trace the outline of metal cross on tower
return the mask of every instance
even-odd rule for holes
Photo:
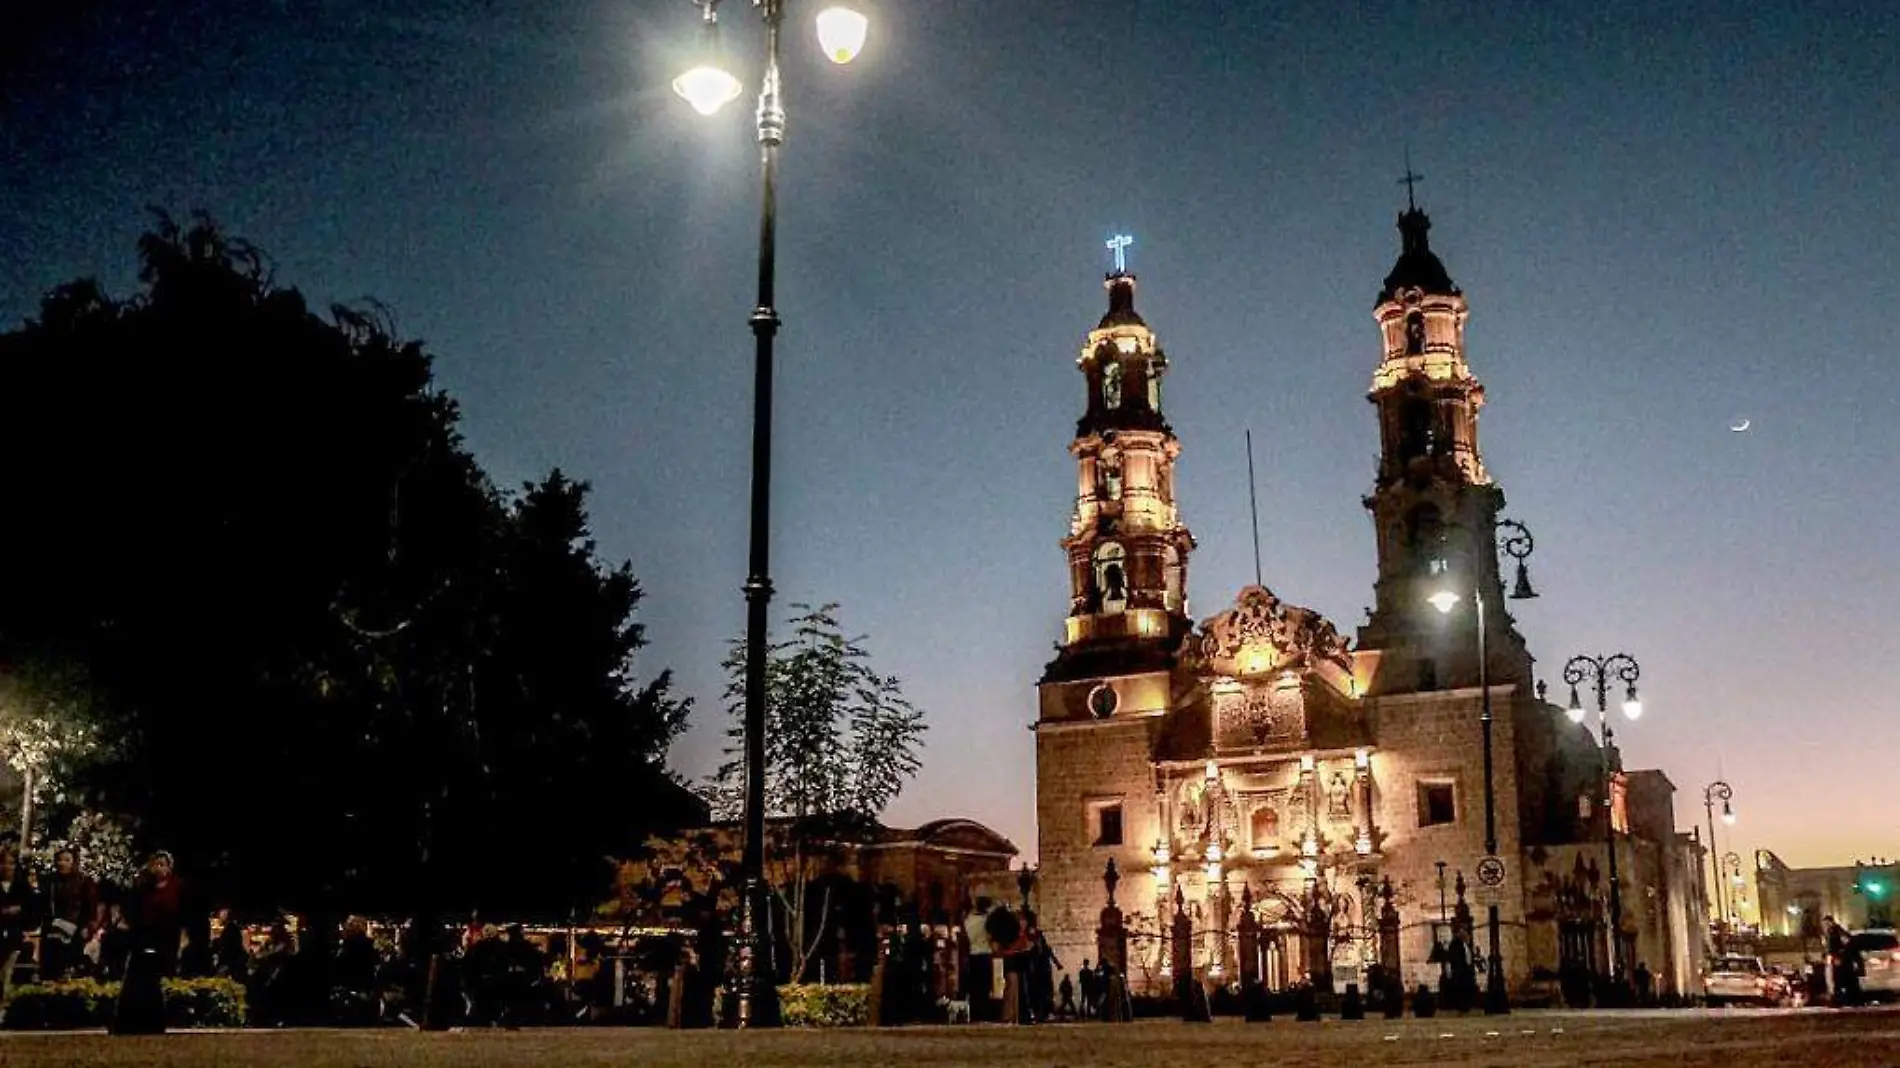
[[[1106,242],[1106,247],[1113,252],[1115,260],[1115,273],[1119,275],[1126,273],[1125,249],[1134,242],[1132,236],[1124,234],[1119,234],[1114,236]]]
[[[1414,188],[1416,183],[1423,180],[1424,176],[1413,171],[1407,159],[1406,172],[1398,181],[1407,187],[1408,199],[1408,209],[1416,211]]]

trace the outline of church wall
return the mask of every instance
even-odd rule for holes
[[[1480,694],[1473,689],[1390,696],[1373,700],[1377,747],[1372,757],[1375,809],[1382,838],[1383,870],[1400,890],[1401,950],[1408,987],[1423,981],[1436,985],[1437,967],[1427,962],[1439,909],[1437,861],[1445,861],[1447,907],[1455,909],[1455,875],[1465,873],[1478,946],[1486,947],[1486,914],[1476,888],[1476,863],[1485,854]],[[1501,896],[1501,942],[1507,981],[1514,990],[1527,973],[1518,829],[1510,814],[1516,811],[1517,778],[1513,762],[1505,757],[1514,747],[1510,716],[1496,715],[1509,700],[1507,689],[1494,688],[1494,753],[1499,755],[1494,771],[1499,855],[1506,859],[1506,883]],[[1455,823],[1421,827],[1421,784],[1451,781],[1455,791]]]
[[[1035,896],[1040,907],[1039,920],[1064,970],[1073,974],[1083,960],[1096,960],[1095,931],[1106,900],[1102,876],[1107,861],[1113,857],[1123,878],[1116,899],[1125,912],[1150,911],[1153,898],[1148,851],[1161,826],[1150,758],[1153,731],[1160,720],[1152,717],[1090,724],[1064,729],[1045,724],[1037,733],[1038,872]],[[1123,828],[1121,845],[1096,845],[1093,806],[1120,803]]]

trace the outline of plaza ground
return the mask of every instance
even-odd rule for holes
[[[99,1034],[0,1034],[0,1064],[10,1068],[209,1068],[214,1065],[253,1068],[511,1068],[519,1066],[691,1068],[895,1065],[905,1068],[1008,1068],[1021,1065],[1114,1068],[1155,1065],[1567,1065],[1584,1064],[1708,1066],[1767,1065],[1900,1065],[1900,1009],[1774,1011],[1526,1012],[1492,1019],[1477,1015],[1426,1020],[1247,1024],[1229,1020],[1206,1026],[1156,1020],[1121,1026],[1093,1024],[1016,1028],[992,1026],[752,1033],[604,1029],[424,1034],[408,1031],[252,1031],[118,1039]]]

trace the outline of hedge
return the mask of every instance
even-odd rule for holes
[[[18,986],[6,1003],[0,1027],[11,1030],[63,1030],[100,1028],[109,1025],[121,984],[116,982],[77,980]],[[167,1028],[238,1027],[245,1023],[245,991],[243,985],[226,978],[183,979],[169,978],[161,980]]]
[[[778,987],[782,1024],[787,1027],[803,1027],[818,1028],[867,1026],[870,1021],[870,1004],[871,988],[869,984],[789,984]]]

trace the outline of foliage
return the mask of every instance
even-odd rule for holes
[[[431,357],[378,307],[313,313],[300,292],[275,284],[262,253],[201,217],[187,227],[164,217],[139,243],[141,291],[118,300],[87,279],[52,290],[36,320],[0,337],[0,474],[15,521],[0,525],[0,671],[74,671],[85,677],[97,733],[121,743],[76,779],[93,808],[133,818],[140,841],[175,852],[188,883],[248,907],[392,912],[468,907],[551,912],[597,897],[609,874],[604,855],[637,844],[656,823],[701,814],[662,765],[687,712],[665,673],[636,682],[641,589],[626,566],[601,561],[587,526],[587,486],[556,470],[510,495],[495,488],[461,440],[456,403],[431,383]]]
[[[871,988],[870,984],[789,984],[778,987],[782,1025],[789,1027],[829,1028],[867,1026],[870,1020]]]
[[[35,863],[44,870],[51,870],[57,853],[64,848],[76,849],[82,872],[101,882],[130,887],[140,868],[142,858],[129,831],[113,817],[97,812],[82,812],[72,818],[65,834],[51,837],[34,852]]]
[[[103,1027],[109,1025],[121,985],[116,982],[101,982],[90,979],[26,985],[15,989],[5,1008],[3,1027],[10,1030],[65,1030]],[[245,1023],[246,1006],[244,985],[228,978],[168,979],[161,980],[167,1028],[239,1027]]]
[[[903,696],[900,680],[874,671],[863,638],[847,638],[837,618],[838,605],[795,605],[791,638],[769,645],[766,663],[766,750],[767,878],[786,916],[792,979],[804,979],[808,962],[828,928],[837,880],[818,878],[840,868],[842,846],[865,839],[875,830],[877,817],[917,771],[925,724],[923,714]],[[728,818],[738,815],[745,770],[743,745],[745,646],[735,640],[725,662],[729,680],[725,693],[732,722],[726,758],[707,787]]]
[[[63,807],[70,800],[68,793],[77,770],[102,749],[90,702],[92,696],[82,673],[69,664],[30,659],[0,674],[0,759],[30,786],[31,796],[20,798],[15,814],[16,825],[32,819],[36,827],[42,822],[32,815],[48,802]],[[32,828],[16,826],[21,842],[31,844],[37,837]]]

